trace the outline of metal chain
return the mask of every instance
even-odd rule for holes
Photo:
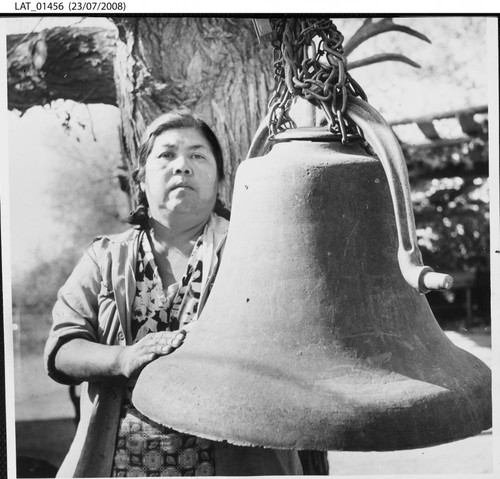
[[[326,117],[330,131],[340,137],[342,143],[357,142],[363,139],[361,130],[345,115],[348,95],[358,96],[366,100],[366,95],[360,86],[347,72],[347,60],[343,52],[343,36],[330,19],[298,18],[269,19],[274,32],[274,73],[275,87],[269,105],[270,117],[269,122],[270,138],[287,129],[297,127],[289,115],[293,97],[300,97],[305,99],[323,111]]]

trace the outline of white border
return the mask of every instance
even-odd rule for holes
[[[123,0],[126,4],[126,12],[112,12],[101,10],[74,11],[70,9],[70,3],[74,0],[52,0],[38,1],[2,0],[0,7],[0,13],[5,13],[21,15],[28,14],[37,14],[64,15],[73,14],[77,15],[96,14],[110,15],[115,13],[138,14],[164,13],[181,14],[211,13],[215,14],[284,13],[294,13],[298,14],[313,13],[345,14],[349,13],[365,15],[397,13],[402,14],[417,14],[421,12],[428,14],[495,14],[491,0],[458,1],[446,0],[437,1],[433,0],[421,0],[417,3],[413,2],[397,2],[389,0],[380,0],[376,2],[372,0],[351,0],[347,2],[333,2],[329,0],[310,0],[306,1],[276,0],[270,2],[266,0],[214,0],[207,2],[198,0],[187,2],[176,2],[161,0]],[[42,8],[44,4],[53,3],[63,4],[62,11],[52,9]],[[100,0],[86,0],[96,3]]]
[[[15,477],[16,471],[15,467],[16,461],[15,410],[14,364],[14,355],[12,325],[12,313],[10,235],[10,217],[8,152],[7,89],[7,65],[6,40],[4,19],[0,19],[0,149],[0,197],[1,219],[2,286],[4,342],[5,411],[6,429],[7,467],[8,477]]]
[[[498,407],[500,399],[500,373],[499,369],[500,361],[499,336],[500,332],[498,322],[500,318],[500,214],[499,203],[500,199],[499,178],[500,173],[499,164],[499,85],[498,18],[487,18],[488,68],[488,85],[489,107],[488,117],[490,134],[489,143],[490,210],[490,233],[491,305],[492,345],[492,365],[498,365],[492,368],[493,382],[493,449],[494,453],[493,464],[493,472],[500,475],[500,438],[498,432],[500,428],[500,416]]]

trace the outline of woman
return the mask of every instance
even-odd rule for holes
[[[180,346],[201,312],[216,273],[228,229],[227,212],[217,198],[218,188],[224,176],[221,150],[215,135],[206,124],[186,111],[177,111],[159,117],[148,129],[139,152],[138,167],[133,175],[139,207],[130,218],[135,227],[122,234],[95,239],[59,293],[53,313],[53,325],[45,350],[47,372],[54,380],[66,384],[83,384],[81,392],[81,418],[72,446],[58,474],[62,477],[111,477],[186,475],[252,475],[301,474],[300,463],[296,452],[232,446],[179,433],[151,421],[136,410],[130,400],[135,381],[141,369],[157,357],[173,353]]]

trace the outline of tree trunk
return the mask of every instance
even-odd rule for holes
[[[223,151],[227,178],[221,192],[221,199],[229,205],[236,168],[246,155],[254,133],[267,111],[267,104],[273,84],[272,67],[272,48],[268,45],[259,45],[250,19],[179,17],[121,18],[112,19],[119,29],[119,38],[115,70],[118,104],[122,117],[122,130],[124,150],[130,169],[135,165],[140,138],[146,126],[159,114],[180,106],[188,107],[196,114],[200,115],[213,129],[219,139]]]
[[[116,48],[116,34],[112,29],[92,28],[67,28],[58,27],[26,35],[11,35],[7,36],[8,68],[8,109],[17,109],[22,112],[35,105],[42,105],[57,99],[72,100],[83,103],[100,103],[116,105],[116,91],[113,79],[113,65]]]

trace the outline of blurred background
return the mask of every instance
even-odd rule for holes
[[[407,161],[419,244],[426,264],[454,276],[455,284],[451,291],[429,293],[427,297],[437,320],[452,340],[491,364],[489,221],[487,23],[486,17],[402,17],[394,21],[424,34],[432,44],[396,31],[371,38],[354,52],[350,61],[382,52],[392,52],[407,56],[421,68],[394,61],[354,69],[351,73],[367,93],[369,102],[383,114],[400,140]],[[48,103],[9,111],[10,230],[12,293],[12,332],[14,345],[16,416],[16,441],[19,477],[51,477],[61,462],[74,434],[76,410],[68,388],[52,382],[45,375],[42,362],[43,347],[51,324],[51,309],[58,291],[86,246],[97,234],[118,232],[127,228],[123,221],[132,207],[123,187],[124,165],[120,136],[120,112],[116,106],[55,99]],[[424,450],[387,453],[330,453],[330,474],[453,473],[487,473],[492,471],[491,430],[471,439]],[[116,27],[105,18],[23,18],[9,20],[5,27],[18,43],[24,35],[63,26],[73,29],[88,27],[106,29],[116,36]],[[360,18],[338,18],[334,22],[347,39],[364,21]],[[7,55],[14,52],[11,42]]]

